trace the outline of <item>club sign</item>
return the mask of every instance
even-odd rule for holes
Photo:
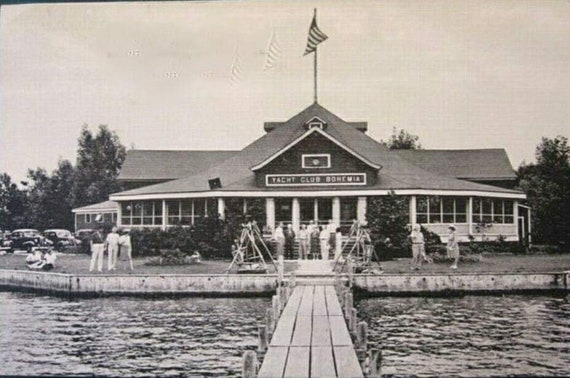
[[[271,187],[298,186],[334,186],[343,185],[347,186],[354,185],[366,185],[366,173],[333,173],[331,174],[266,174],[266,186]]]

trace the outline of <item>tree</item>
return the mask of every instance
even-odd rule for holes
[[[517,173],[520,187],[527,195],[528,202],[532,209],[533,239],[537,242],[556,244],[562,242],[567,245],[570,240],[570,151],[567,137],[558,136],[554,139],[542,138],[541,143],[537,146],[535,154],[537,163],[531,164],[521,164]]]
[[[11,181],[11,177],[6,173],[2,173],[0,176],[0,230],[10,230],[23,227],[26,221],[23,218],[27,204],[27,199],[25,193],[19,189],[17,185]]]
[[[419,142],[419,137],[408,132],[403,129],[398,130],[396,127],[394,127],[389,141],[381,141],[382,144],[386,146],[390,149],[409,149],[413,150],[422,148]]]
[[[100,124],[97,135],[93,135],[86,125],[84,125],[78,141],[79,145],[78,151],[74,185],[73,190],[73,202],[74,208],[108,200],[109,194],[120,191],[121,187],[117,180],[121,168],[126,156],[126,148],[121,144],[118,136],[114,131],[110,131],[107,126]]]
[[[409,221],[409,198],[404,196],[397,196],[392,190],[387,196],[377,197],[369,197],[366,214],[371,237],[374,244],[377,255],[381,258],[391,257],[398,253],[408,249],[408,236],[409,232],[407,228]]]

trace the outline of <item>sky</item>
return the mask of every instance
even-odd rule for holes
[[[313,55],[303,56],[314,8],[318,8],[318,26],[329,38],[318,46],[318,103],[347,121],[367,121],[370,135],[377,140],[390,138],[393,126],[419,136],[424,149],[505,148],[515,169],[524,161],[532,163],[536,146],[542,137],[568,136],[570,107],[570,1],[555,0],[524,1],[403,0],[367,1],[243,1],[89,3],[9,5],[0,7],[0,172],[6,172],[17,181],[24,179],[28,168],[42,167],[52,172],[61,158],[75,162],[78,135],[85,124],[94,132],[101,123],[116,131],[127,148],[174,150],[239,150],[263,134],[264,121],[285,121],[313,103]],[[265,51],[273,32],[282,51],[274,67],[264,71]],[[232,82],[230,74],[238,55],[239,79]]]

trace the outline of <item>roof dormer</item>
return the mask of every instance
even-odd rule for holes
[[[312,118],[305,122],[305,128],[308,130],[316,127],[322,130],[326,130],[327,126],[327,123],[317,116],[312,117]]]

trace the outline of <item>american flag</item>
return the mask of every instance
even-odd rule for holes
[[[306,49],[304,55],[306,55],[315,51],[318,44],[326,40],[329,37],[326,35],[318,28],[316,20],[316,12],[315,14],[310,27],[308,39]]]
[[[270,38],[266,52],[265,64],[264,65],[264,70],[267,70],[273,68],[277,59],[281,56],[281,49],[277,41],[276,36],[274,31]]]

